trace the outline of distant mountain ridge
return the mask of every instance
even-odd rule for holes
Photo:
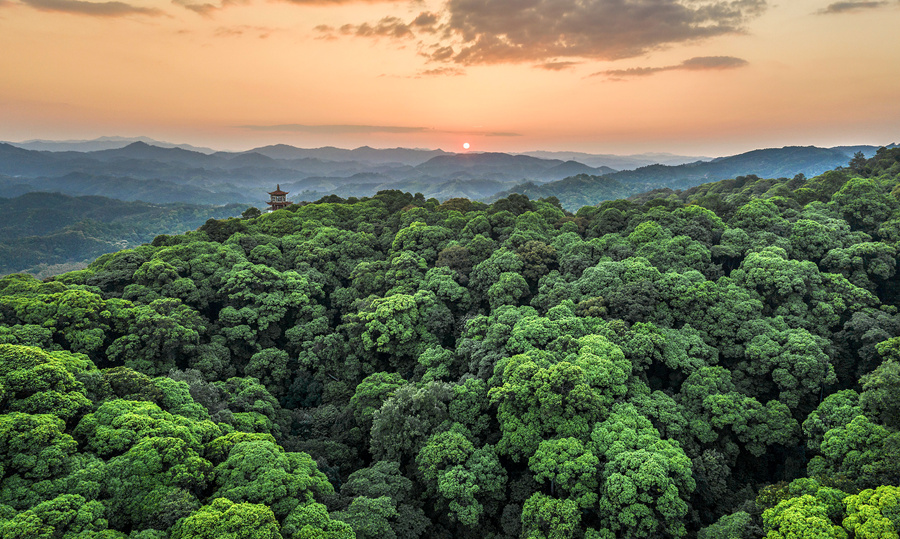
[[[142,142],[164,148],[178,148],[210,154],[217,151],[210,148],[194,146],[189,144],[176,144],[157,140],[147,137],[131,137],[105,136],[90,140],[66,140],[60,141],[37,139],[20,142],[9,142],[9,144],[25,149],[40,151],[75,151],[84,152],[122,148],[134,142]]]
[[[550,160],[502,153],[451,154],[440,150],[376,149],[365,147],[349,150],[330,148],[307,150],[282,145],[261,148],[257,151],[204,153],[181,148],[164,148],[138,140],[123,147],[86,152],[31,150],[0,142],[0,173],[15,179],[0,182],[0,197],[22,194],[23,184],[38,190],[52,189],[70,195],[98,194],[132,200],[137,193],[147,202],[172,202],[172,192],[180,192],[187,197],[178,200],[194,203],[217,203],[236,202],[263,205],[263,195],[276,183],[287,185],[314,182],[316,190],[303,195],[304,198],[337,192],[349,196],[367,196],[384,189],[414,190],[430,197],[474,196],[484,197],[526,181],[544,182],[562,179],[576,173],[603,174],[613,172],[610,168],[592,167],[573,161]],[[472,181],[468,189],[455,194],[450,186]],[[115,178],[121,188],[109,190],[108,178]],[[85,178],[92,178],[102,187],[85,183]],[[332,161],[327,159],[354,159]],[[374,174],[375,178],[363,179]]]
[[[878,148],[873,146],[853,146],[846,149],[790,146],[781,148],[755,150],[736,155],[674,166],[661,165],[657,164],[600,176],[580,175],[541,185],[525,183],[490,197],[488,201],[507,196],[511,193],[525,194],[531,198],[557,197],[566,208],[572,210],[604,201],[662,188],[683,189],[706,183],[742,176],[754,175],[765,178],[793,177],[798,174],[810,177],[847,164],[855,152],[861,151],[868,157],[875,154]]]
[[[799,173],[809,176],[847,164],[854,153],[861,151],[869,157],[878,149],[874,146],[849,146],[833,148],[797,147],[757,150],[736,155],[673,165],[655,164],[617,171],[607,165],[593,166],[601,154],[579,154],[575,152],[536,152],[543,156],[489,152],[452,153],[441,150],[405,149],[378,149],[365,146],[351,150],[329,147],[306,149],[285,145],[266,146],[243,152],[204,152],[182,147],[163,147],[140,140],[119,147],[88,151],[32,150],[0,142],[0,196],[17,196],[30,191],[54,191],[72,195],[97,195],[159,203],[179,201],[202,204],[238,203],[264,207],[265,193],[278,183],[290,191],[293,201],[315,200],[331,193],[341,196],[370,196],[383,189],[416,192],[443,200],[457,196],[491,201],[515,191],[536,198],[555,196],[569,209],[658,188],[683,189],[697,184],[753,174],[763,177],[791,177]],[[643,154],[677,161],[686,157],[667,154]],[[547,158],[552,155],[565,158],[584,156],[591,164],[579,160]]]

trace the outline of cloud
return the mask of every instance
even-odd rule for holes
[[[623,78],[649,76],[660,72],[677,70],[692,71],[699,71],[722,70],[739,68],[749,64],[746,60],[740,58],[727,56],[711,56],[707,57],[694,57],[675,65],[656,67],[640,67],[624,69],[608,70],[594,73],[588,76],[605,76],[613,80],[621,80]]]
[[[268,38],[275,29],[261,26],[239,25],[238,26],[220,27],[215,30],[215,36],[220,37],[239,37],[247,34],[251,34],[261,39]]]
[[[410,24],[410,25],[422,31],[430,33],[435,33],[437,30],[436,26],[440,20],[440,16],[437,14],[429,12],[421,12]]]
[[[558,71],[567,70],[572,68],[576,65],[580,64],[582,62],[568,61],[553,61],[534,65],[533,67],[540,69],[551,71]]]
[[[531,61],[562,57],[575,57],[609,60],[633,57],[672,44],[693,41],[741,31],[745,22],[763,11],[767,5],[764,0],[537,0],[448,0],[449,30],[462,39],[462,46],[452,60],[464,64],[482,64]]]
[[[91,2],[79,0],[21,0],[27,5],[39,10],[103,17],[115,17],[133,15],[158,16],[164,14],[160,9],[134,6],[120,1],[96,2]]]
[[[889,3],[885,1],[850,1],[848,2],[839,2],[833,3],[818,12],[820,14],[837,14],[849,12],[858,11],[882,7]]]
[[[257,131],[294,132],[325,134],[349,134],[372,133],[416,133],[429,131],[429,128],[419,127],[389,126],[355,125],[342,124],[326,125],[281,124],[279,125],[246,125],[238,126],[239,128]]]
[[[418,73],[415,78],[437,76],[460,76],[465,75],[465,70],[455,67],[446,66],[425,70]]]
[[[235,126],[241,129],[257,131],[286,132],[296,132],[322,134],[360,134],[383,133],[442,133],[477,136],[498,137],[516,137],[521,135],[517,133],[497,131],[459,131],[437,130],[424,127],[390,126],[357,125],[351,124],[312,125],[300,124],[281,124],[279,125],[249,125]]]
[[[385,37],[400,38],[414,36],[410,26],[397,17],[388,16],[383,18],[373,25],[366,23],[359,25],[355,25],[347,24],[340,27],[340,32],[345,35],[352,35],[360,37]]]
[[[348,24],[340,28],[341,34],[365,37],[389,36],[419,41],[429,61],[473,65],[508,63],[532,63],[543,69],[557,70],[572,67],[562,62],[579,59],[614,60],[634,57],[681,43],[690,43],[718,36],[743,32],[746,23],[766,10],[768,0],[447,0],[440,13],[423,12],[408,22],[390,16],[376,23]]]
[[[303,5],[326,6],[333,6],[351,4],[364,4],[387,3],[395,1],[396,0],[283,0],[293,4]]]

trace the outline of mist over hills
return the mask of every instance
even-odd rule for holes
[[[370,196],[384,189],[416,192],[442,200],[459,197],[492,201],[514,191],[534,198],[557,196],[568,209],[659,188],[682,189],[705,182],[750,174],[766,177],[791,177],[799,173],[809,176],[847,163],[854,152],[874,155],[876,146],[850,146],[833,148],[795,147],[760,150],[713,159],[661,154],[618,156],[572,152],[488,153],[450,153],[442,150],[357,148],[352,150],[329,147],[306,149],[285,145],[273,145],[242,152],[224,152],[154,141],[110,137],[91,141],[34,141],[12,144],[0,143],[0,197],[10,197],[33,191],[53,191],[75,196],[100,195],[128,201],[139,200],[156,203],[178,202],[219,205],[230,203],[264,206],[265,194],[276,182],[290,192],[292,201],[313,200],[332,194],[344,197]],[[98,146],[116,146],[79,152],[70,148],[93,148]],[[656,161],[629,169],[625,166]]]
[[[10,142],[9,144],[25,149],[41,151],[78,151],[82,152],[122,148],[134,142],[141,142],[165,148],[178,148],[211,154],[217,151],[210,148],[196,146],[188,144],[177,144],[153,139],[149,137],[133,137],[105,136],[90,140],[68,140],[60,141],[37,139],[20,142]]]
[[[798,174],[810,177],[832,169],[846,165],[855,152],[861,152],[867,157],[874,155],[878,148],[873,146],[856,146],[836,148],[822,148],[809,146],[755,150],[737,155],[672,166],[657,164],[598,176],[582,174],[543,184],[526,183],[488,198],[489,202],[504,197],[511,193],[524,194],[533,199],[552,196],[557,197],[565,208],[573,211],[584,205],[594,205],[600,202],[662,188],[675,189],[684,189],[709,182],[724,180],[740,176],[754,175],[765,178],[791,178]]]

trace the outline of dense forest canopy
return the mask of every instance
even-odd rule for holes
[[[86,268],[43,281],[19,273],[0,280],[0,537],[92,538],[372,538],[463,537],[494,538],[897,538],[900,531],[900,325],[896,271],[900,238],[900,149],[886,149],[810,179],[740,177],[681,191],[668,190],[566,212],[555,198],[533,200],[515,193],[489,205],[458,198],[443,202],[394,190],[359,199],[333,196],[260,216],[208,221],[197,230],[100,257]]]

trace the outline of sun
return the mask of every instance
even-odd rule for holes
[[[468,149],[470,148],[470,144],[468,142],[464,142],[466,143],[463,143],[463,148],[467,150]]]

